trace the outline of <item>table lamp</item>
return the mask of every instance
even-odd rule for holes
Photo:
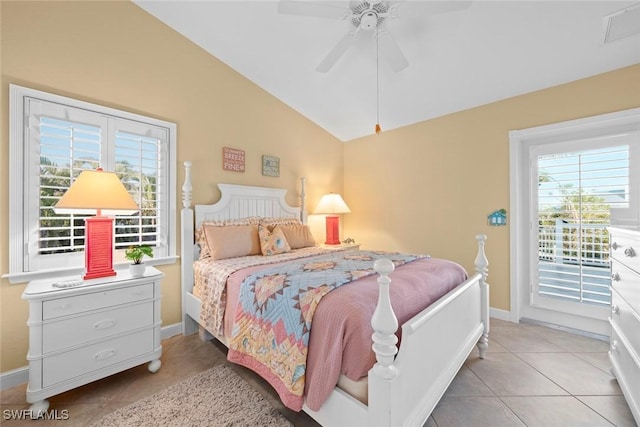
[[[113,228],[114,217],[105,215],[131,215],[139,210],[138,206],[114,172],[106,172],[99,168],[95,170],[84,170],[73,183],[54,207],[54,212],[58,214],[93,214],[97,216],[85,218],[85,271],[84,280],[116,275],[113,266]]]
[[[339,194],[330,193],[323,196],[322,197],[313,214],[327,214],[326,219],[326,239],[325,244],[332,245],[340,244],[339,233],[339,218],[338,214],[350,213],[350,210],[342,198]]]

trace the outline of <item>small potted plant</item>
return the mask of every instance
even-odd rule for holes
[[[125,258],[133,262],[129,266],[131,275],[135,277],[139,277],[143,275],[145,268],[145,264],[141,261],[145,255],[152,259],[153,255],[153,250],[151,246],[144,244],[140,245],[132,245],[127,248],[125,252]]]

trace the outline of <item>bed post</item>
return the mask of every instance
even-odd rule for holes
[[[198,324],[187,315],[186,304],[186,293],[192,290],[193,282],[194,240],[193,242],[194,230],[194,217],[193,210],[191,206],[192,196],[191,169],[192,163],[186,160],[183,164],[185,169],[185,179],[182,188],[183,193],[182,197],[181,224],[182,228],[181,245],[181,277],[182,331],[183,335],[190,335],[198,332]]]
[[[393,363],[398,350],[396,345],[398,340],[395,334],[398,328],[398,322],[390,302],[389,289],[390,281],[389,274],[395,269],[392,261],[388,259],[380,259],[374,262],[374,269],[379,275],[378,280],[379,290],[378,302],[371,321],[374,332],[372,336],[373,342],[373,349],[377,361],[369,373],[369,389],[377,392],[369,394],[368,411],[369,426],[393,426],[398,424],[395,419],[398,415],[399,407],[397,400],[399,394],[394,392],[395,379],[398,373]]]
[[[486,351],[488,347],[488,336],[490,328],[489,319],[489,289],[486,280],[488,273],[488,260],[485,253],[485,243],[487,236],[483,234],[477,234],[476,238],[478,245],[478,252],[475,261],[475,271],[481,275],[480,283],[481,295],[481,315],[484,326],[483,333],[477,344],[479,351],[479,358],[484,359]]]
[[[300,220],[303,224],[307,224],[307,215],[305,203],[306,203],[306,194],[305,189],[306,179],[307,178],[303,177],[299,180],[301,181],[300,202]]]

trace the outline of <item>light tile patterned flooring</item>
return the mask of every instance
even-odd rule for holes
[[[536,427],[609,426],[636,426],[616,381],[609,373],[608,346],[606,342],[536,325],[516,324],[492,319],[489,350],[486,359],[480,360],[476,349],[470,356],[425,425],[427,427],[477,427],[524,426]],[[162,368],[155,374],[150,374],[144,365],[51,398],[50,409],[69,410],[69,419],[57,421],[17,421],[4,419],[5,410],[26,409],[25,394],[26,384],[2,391],[0,405],[3,416],[0,423],[7,426],[84,426],[117,409],[163,389],[189,376],[226,362],[224,348],[220,343],[202,342],[195,335],[187,337],[177,336],[163,341]],[[246,369],[230,364],[291,421],[297,426],[318,426],[307,414],[289,411],[282,407],[269,385]]]

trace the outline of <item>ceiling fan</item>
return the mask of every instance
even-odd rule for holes
[[[334,2],[293,0],[280,0],[278,9],[280,13],[287,14],[319,17],[323,18],[340,19],[348,20],[353,26],[329,52],[315,69],[320,72],[328,72],[334,65],[356,41],[361,32],[372,32],[379,53],[389,64],[392,69],[397,72],[405,69],[408,65],[408,61],[393,37],[386,29],[384,24],[387,20],[397,18],[397,10],[401,1],[371,0],[351,0],[347,8]],[[459,10],[469,7],[471,1],[449,1],[445,2],[432,2],[432,4],[440,3],[431,12],[438,13]]]

